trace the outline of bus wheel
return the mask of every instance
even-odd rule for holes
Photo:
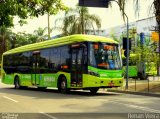
[[[61,77],[60,84],[60,86],[58,90],[62,93],[65,94],[69,92],[69,89],[67,87],[67,81],[65,77],[63,77],[65,76]]]
[[[19,80],[19,77],[17,75],[14,81],[15,89],[20,89],[21,88]]]
[[[96,94],[99,89],[100,88],[91,88],[89,89],[92,94]]]
[[[140,80],[145,80],[146,78],[146,76],[141,73],[139,73],[139,76]]]

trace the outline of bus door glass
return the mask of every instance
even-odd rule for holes
[[[82,87],[82,72],[83,66],[82,62],[84,61],[82,61],[83,55],[83,47],[82,47],[76,46],[78,47],[72,47],[71,52],[71,86],[74,87]]]
[[[40,51],[34,51],[32,54],[32,70],[33,68],[32,72],[31,76],[32,74],[31,78],[32,76],[32,84],[35,85],[39,85],[40,79],[40,75],[39,70],[40,72],[39,68],[40,58]]]

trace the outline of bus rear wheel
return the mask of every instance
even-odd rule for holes
[[[96,94],[99,89],[100,88],[95,87],[97,88],[91,88],[89,89],[92,94]]]
[[[145,80],[147,78],[145,74],[144,76],[144,73],[138,73],[138,78],[139,76],[140,80]]]

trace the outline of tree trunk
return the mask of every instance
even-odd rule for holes
[[[85,34],[84,25],[84,18],[83,9],[81,9],[81,22],[82,30],[82,34]]]
[[[50,14],[48,12],[48,40],[50,40]]]

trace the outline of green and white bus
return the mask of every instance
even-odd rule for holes
[[[130,54],[129,61],[128,73],[128,77],[133,78],[138,78],[138,71],[137,64],[136,60],[137,56],[136,54]],[[126,58],[123,54],[122,56],[123,68],[124,72],[126,72]]]
[[[99,36],[89,35],[81,35],[77,34],[73,35],[59,38],[45,41],[38,43],[27,45],[13,49],[3,53],[2,60],[2,82],[6,84],[13,84],[17,90],[18,89],[24,87],[35,86],[39,88],[44,89],[48,87],[53,87],[58,88],[59,92],[66,93],[71,89],[86,89],[91,91],[91,93],[96,93],[99,88],[106,88],[119,87],[123,85],[123,80],[122,61],[121,54],[118,42],[111,39]]]
[[[129,61],[129,65],[128,70],[129,68],[128,76],[131,78],[137,78],[137,79],[139,78],[141,80],[147,79],[147,75],[149,76],[153,76],[157,75],[157,67],[155,63],[151,61],[152,62],[148,63],[140,62],[140,54],[130,54]],[[126,58],[123,54],[122,56],[123,67],[124,73],[126,70]]]

